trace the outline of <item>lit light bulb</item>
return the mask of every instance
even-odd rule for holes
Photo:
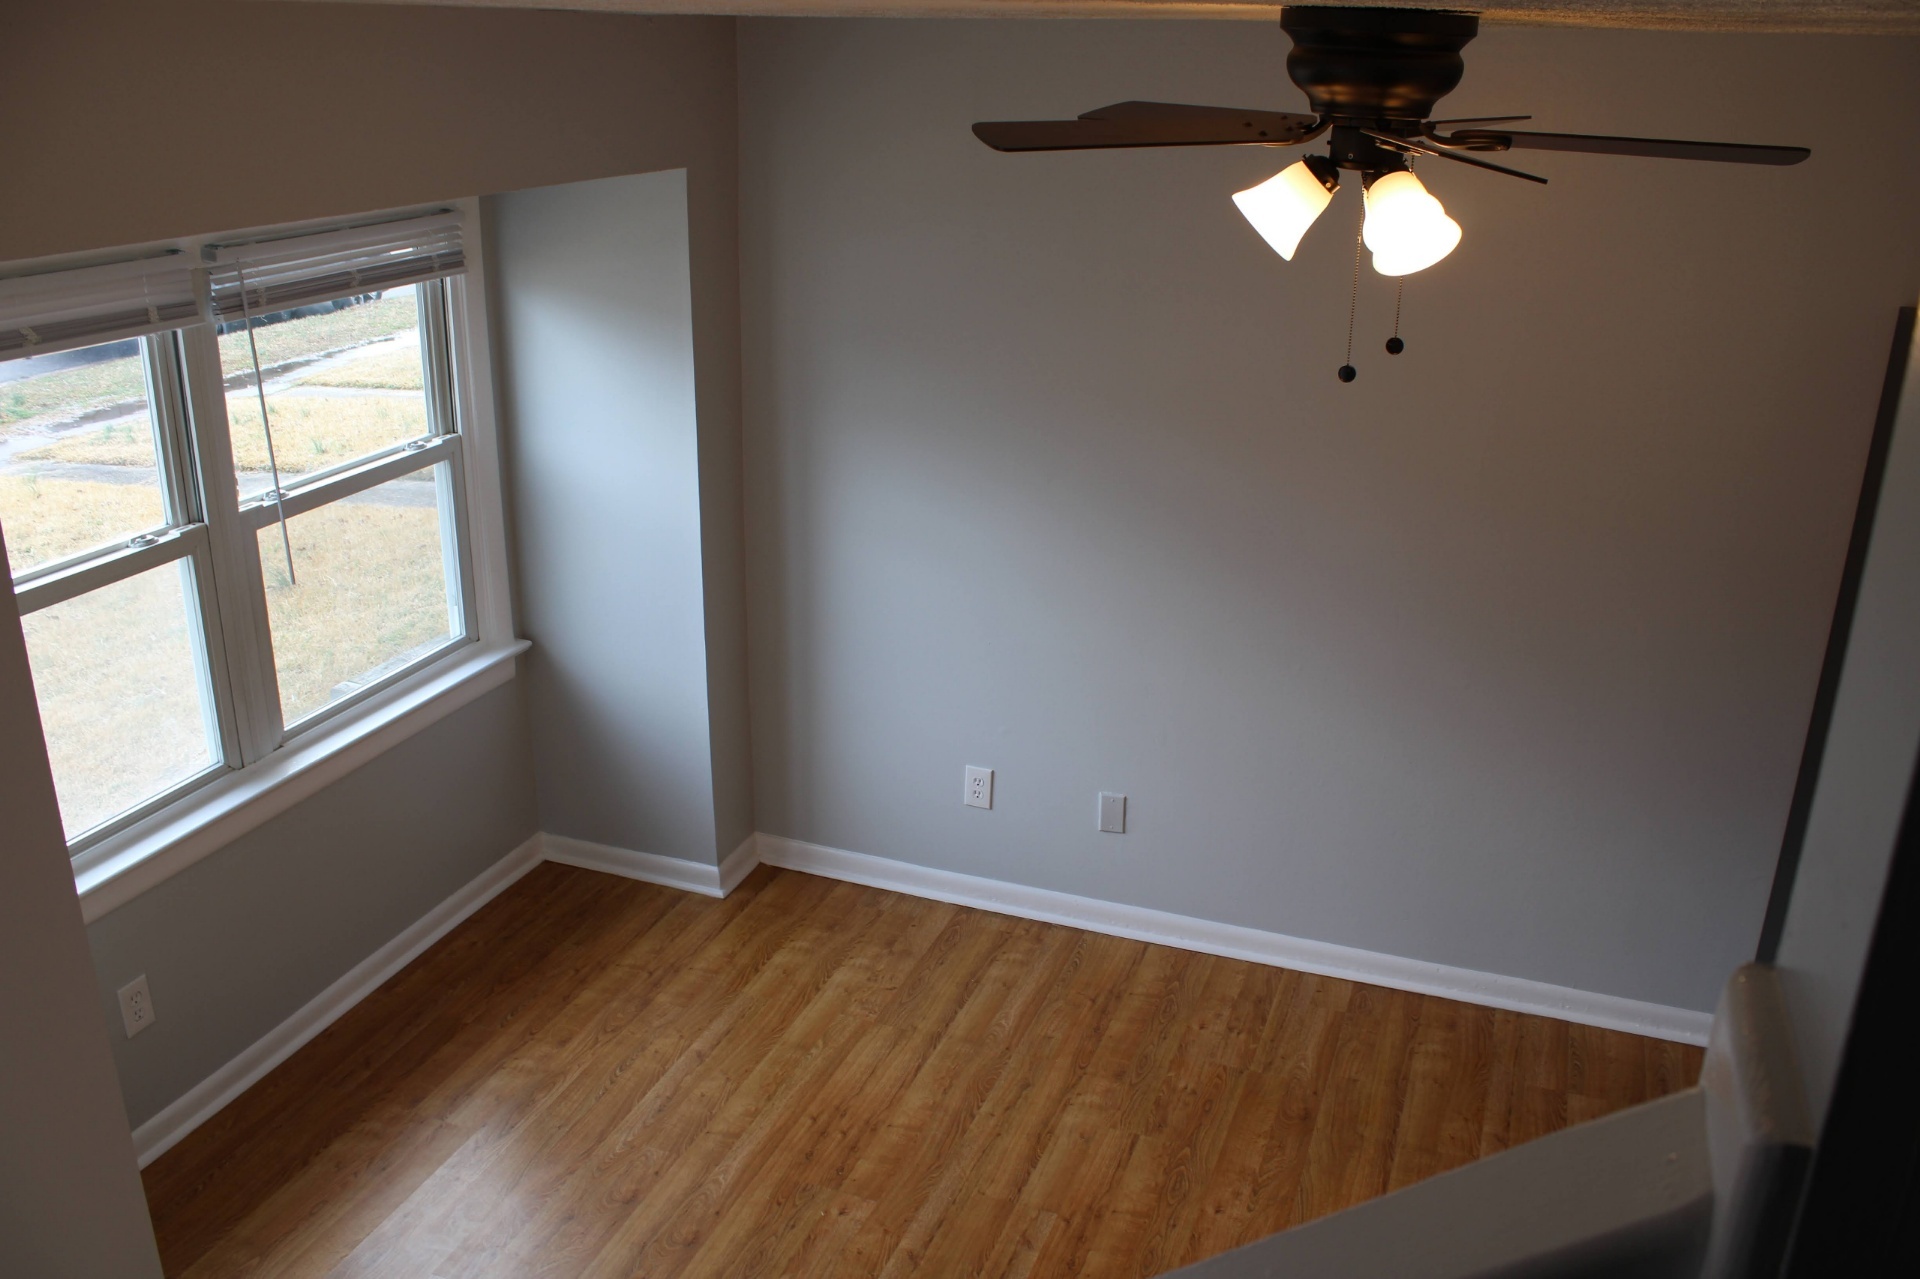
[[[1247,220],[1282,258],[1290,261],[1304,233],[1327,207],[1339,182],[1331,161],[1316,156],[1294,163],[1267,181],[1233,195],[1233,200]]]
[[[1373,268],[1382,275],[1403,276],[1423,270],[1448,256],[1461,240],[1461,228],[1410,171],[1396,171],[1376,179],[1366,191],[1362,240],[1373,253]]]

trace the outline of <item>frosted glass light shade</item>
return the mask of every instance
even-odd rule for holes
[[[1373,254],[1373,268],[1382,275],[1402,276],[1423,270],[1449,255],[1460,241],[1462,230],[1412,172],[1398,171],[1377,178],[1367,190],[1362,239]]]
[[[1283,259],[1290,260],[1304,234],[1332,200],[1332,192],[1303,160],[1293,164],[1266,181],[1232,195],[1235,204],[1253,227]]]

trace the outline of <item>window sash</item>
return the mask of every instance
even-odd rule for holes
[[[181,333],[174,330],[148,335],[142,343],[148,411],[153,426],[159,481],[167,524],[51,564],[38,565],[15,579],[16,602],[22,617],[169,564],[190,561],[194,588],[186,597],[188,635],[193,637],[207,737],[216,744],[217,763],[106,821],[69,837],[69,852],[77,852],[115,834],[238,765],[240,747],[235,701],[225,674],[224,643],[218,627],[213,548],[194,473],[180,365]]]
[[[318,727],[460,647],[477,641],[479,631],[468,508],[464,435],[460,433],[453,392],[455,346],[449,319],[454,293],[445,280],[422,282],[419,293],[424,390],[428,404],[429,433],[300,479],[278,491],[253,495],[233,512],[244,536],[258,615],[258,634],[250,676],[267,702],[258,712],[267,741],[266,753]],[[450,637],[447,643],[351,694],[288,723],[283,718],[255,533],[285,518],[289,519],[444,462],[438,489],[444,579],[447,583]]]
[[[50,578],[62,577],[169,537],[197,521],[198,504],[192,492],[187,442],[173,333],[151,334],[141,343],[147,411],[153,439],[164,522],[57,560],[40,563],[13,577],[22,615],[46,604],[28,606],[29,587]]]
[[[138,535],[118,545],[92,552],[58,564],[38,569],[16,581],[16,600],[22,617],[178,560],[202,554],[208,549],[205,524],[169,527]]]
[[[194,589],[185,596],[187,633],[193,638],[206,736],[217,745],[215,763],[103,822],[67,837],[70,858],[138,823],[237,767],[232,697],[220,674],[219,634],[210,611],[213,599],[210,558],[207,554],[203,525],[181,531],[180,543],[193,547],[106,579],[98,585],[110,585],[148,569],[182,561],[191,562]],[[36,610],[61,600],[36,603]]]
[[[254,531],[277,524],[283,510],[288,519],[455,457],[462,447],[458,436],[418,437],[313,476],[305,476],[277,493],[270,491],[252,497],[238,509],[242,524]]]
[[[470,540],[465,500],[466,482],[463,442],[458,435],[418,440],[383,453],[321,483],[308,483],[286,491],[283,501],[287,519],[325,507],[382,484],[431,468],[440,468],[436,478],[443,574],[448,594],[448,641],[350,694],[282,726],[282,742],[291,741],[461,647],[478,640],[478,623],[470,555],[463,552]],[[242,521],[257,532],[278,523],[281,505],[269,499],[252,501],[241,512]]]
[[[202,459],[202,491],[217,502],[229,526],[221,601],[234,598],[236,615],[222,612],[228,631],[234,683],[241,692],[243,763],[254,763],[455,649],[477,640],[467,519],[464,446],[448,395],[440,397],[441,410],[428,394],[430,434],[368,455],[239,502],[232,472],[230,435],[217,341],[212,324],[187,332],[211,375],[188,379],[199,392],[208,427],[196,427],[196,438],[213,443],[220,457]],[[272,643],[257,531],[290,518],[440,462],[449,462],[453,493],[441,493],[443,555],[452,552],[446,566],[450,608],[458,600],[461,622],[447,644],[362,689],[290,723],[284,718]],[[450,290],[445,280],[430,280],[420,285],[424,387],[446,384],[453,352],[447,320]]]

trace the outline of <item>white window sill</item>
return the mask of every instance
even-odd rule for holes
[[[257,763],[217,779],[143,821],[81,853],[73,864],[85,921],[89,924],[276,816],[423,729],[513,678],[517,656],[531,646],[523,639],[501,644],[477,644],[465,648],[369,699],[340,722],[315,731]]]

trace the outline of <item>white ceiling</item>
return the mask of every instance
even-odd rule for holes
[[[1458,7],[1481,12],[1489,21],[1553,25],[1789,31],[1920,33],[1920,0],[1481,0]],[[890,0],[364,0],[373,3],[432,3],[478,7],[542,8],[643,13],[847,16],[1159,17],[1269,19],[1277,17],[1281,0]],[[1376,7],[1448,7],[1435,1],[1367,0]]]

